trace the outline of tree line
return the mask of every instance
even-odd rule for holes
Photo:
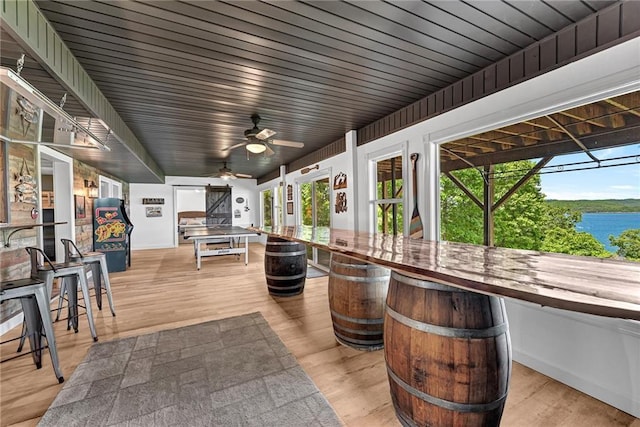
[[[608,213],[631,212],[640,212],[640,199],[615,199],[593,200],[553,200],[551,199],[546,202],[553,206],[580,212],[583,213]]]

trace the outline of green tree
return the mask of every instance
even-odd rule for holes
[[[618,255],[627,259],[636,261],[640,261],[640,229],[629,229],[622,232],[619,237],[609,236],[609,240],[613,246],[617,246],[619,248],[617,252]]]
[[[540,178],[536,175],[519,188],[513,195],[494,212],[494,239],[496,246],[526,249],[539,250],[544,235],[546,208],[540,186]],[[479,244],[483,243],[483,211],[447,177],[442,177],[441,184],[442,236],[445,240]],[[535,163],[531,161],[519,161],[495,166],[494,175],[488,179],[493,179],[495,200],[499,200]],[[480,200],[483,200],[483,188],[484,180],[482,174],[477,169],[464,169],[451,173],[460,181]]]
[[[542,245],[541,250],[547,252],[552,252],[586,256],[606,257],[610,257],[611,253],[605,250],[604,246],[592,234],[585,232],[578,232],[574,229],[565,229],[556,227],[547,231]]]
[[[612,255],[589,233],[575,231],[575,225],[581,221],[581,213],[572,209],[570,205],[550,204],[545,202],[545,197],[541,190],[539,176],[535,175],[510,196],[494,213],[494,242],[496,246],[572,254],[587,256],[607,257]],[[442,177],[441,184],[442,234],[444,240],[479,244],[483,243],[483,211],[447,177]],[[535,163],[531,161],[519,161],[506,164],[496,165],[492,176],[496,201],[506,194]],[[466,186],[479,200],[483,199],[483,178],[481,173],[473,168],[453,172],[454,176]]]

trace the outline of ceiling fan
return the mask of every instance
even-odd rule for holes
[[[224,162],[222,168],[220,168],[218,172],[210,177],[216,178],[220,178],[226,180],[234,179],[239,178],[252,178],[252,176],[250,175],[238,173],[233,173],[231,169],[227,167],[227,162]]]
[[[296,148],[303,148],[305,143],[292,141],[273,139],[272,138],[277,132],[268,128],[260,129],[258,125],[261,119],[258,114],[254,114],[250,117],[255,127],[245,130],[244,135],[247,141],[231,146],[226,151],[245,146],[247,151],[256,154],[265,153],[266,156],[272,156],[275,152],[268,145],[282,146]]]

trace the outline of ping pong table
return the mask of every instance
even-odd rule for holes
[[[245,265],[248,265],[248,256],[249,250],[248,241],[249,237],[257,236],[260,234],[238,226],[224,225],[210,225],[208,226],[196,226],[186,229],[184,234],[184,238],[193,241],[196,260],[197,269],[201,270],[201,257],[235,254],[239,255],[245,253]],[[209,249],[206,247],[209,244],[222,244],[226,246]],[[244,246],[240,246],[240,239],[244,237]]]

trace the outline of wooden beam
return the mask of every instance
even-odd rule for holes
[[[487,179],[484,180],[483,191],[484,198],[483,209],[483,244],[486,246],[494,246],[494,240],[495,236],[494,229],[493,202],[495,194],[495,188],[493,176],[494,169],[494,165],[486,165],[484,168],[484,175]]]
[[[443,173],[462,191],[479,207],[483,210],[483,202],[479,199],[460,181],[452,174],[448,172]]]
[[[513,194],[542,168],[551,161],[555,157],[551,156],[550,157],[546,157],[541,160],[515,184],[491,207],[492,212],[499,208],[502,204],[508,200]]]

